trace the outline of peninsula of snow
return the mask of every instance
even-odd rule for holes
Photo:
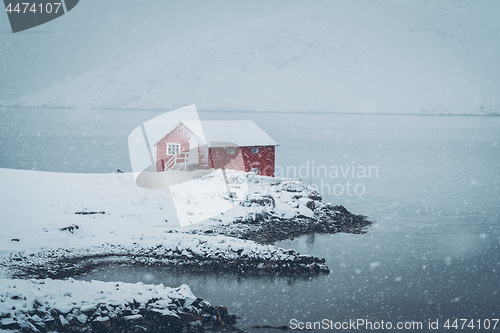
[[[200,299],[193,305],[196,299],[185,285],[175,289],[158,286],[130,285],[121,283],[81,282],[70,278],[95,269],[104,269],[115,264],[163,265],[185,269],[267,274],[317,274],[330,272],[323,259],[270,245],[273,241],[315,232],[362,232],[369,223],[364,216],[353,215],[342,207],[323,203],[318,192],[296,179],[280,179],[227,170],[227,189],[211,197],[209,206],[203,203],[213,183],[222,181],[220,172],[213,172],[196,180],[196,191],[177,187],[177,193],[136,187],[133,174],[69,174],[22,170],[0,169],[2,190],[0,194],[2,230],[0,238],[0,329],[21,329],[44,332],[56,329],[90,330],[106,323],[115,329],[129,320],[137,320],[138,325],[148,325],[159,312],[163,315],[165,327],[174,327],[180,331],[188,330],[199,321],[203,327],[212,327],[216,322],[231,325],[234,321],[225,308],[215,308]],[[206,221],[180,228],[177,215],[205,214],[210,207],[222,207],[228,203],[232,209],[219,212],[215,208]],[[177,196],[177,205],[173,205],[172,194]],[[200,320],[204,315],[211,320]],[[161,296],[150,296],[151,292]]]

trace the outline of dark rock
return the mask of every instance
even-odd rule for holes
[[[79,226],[77,225],[72,225],[67,227],[61,228],[60,229],[61,231],[65,231],[66,230],[70,232],[70,233],[74,233],[72,232],[76,229],[79,229]]]
[[[240,204],[245,207],[249,207],[253,205],[254,204],[256,204],[260,206],[267,206],[273,208],[275,207],[275,199],[270,195],[263,195],[259,196],[247,196],[245,200],[243,200]]]
[[[75,212],[75,214],[82,215],[86,215],[101,214],[105,214],[105,212],[103,211],[96,212],[94,211],[86,212],[88,211],[78,211],[80,212]]]
[[[307,207],[313,211],[315,210],[316,206],[314,201],[312,200],[311,200],[307,202],[306,207]]]
[[[0,324],[0,328],[5,329],[9,329],[16,330],[21,328],[21,326],[16,320],[9,318],[5,318],[1,320]]]
[[[274,326],[266,325],[258,326],[260,325],[258,325],[252,326],[252,329],[268,329],[285,330],[289,330],[290,328],[290,327],[283,325],[285,326]]]

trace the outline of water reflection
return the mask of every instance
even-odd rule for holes
[[[313,233],[308,235],[307,236],[307,244],[312,246],[313,244],[314,246],[315,240],[315,235],[317,234]]]
[[[267,273],[240,273],[230,273],[223,271],[203,271],[192,269],[186,269],[171,267],[134,265],[127,264],[125,265],[114,265],[100,268],[89,273],[77,276],[74,278],[85,280],[118,281],[133,283],[142,282],[148,284],[155,284],[162,283],[166,286],[179,286],[184,283],[189,285],[192,288],[202,288],[208,285],[213,285],[218,287],[226,285],[229,283],[242,284],[261,284],[286,283],[286,285],[292,286],[299,281],[313,281],[326,274],[321,274],[313,275],[297,273],[287,275]]]

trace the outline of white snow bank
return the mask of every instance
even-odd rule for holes
[[[178,225],[172,203],[167,191],[142,189],[136,186],[132,174],[73,174],[4,169],[0,169],[0,218],[2,230],[0,234],[0,257],[19,252],[32,253],[48,249],[78,247],[87,247],[106,243],[123,244],[131,244],[144,239],[154,243],[161,241],[160,233]],[[80,215],[75,212],[99,212],[99,214]],[[60,229],[71,226],[79,226],[71,231]]]
[[[194,296],[188,286],[184,284],[177,288],[169,288],[162,285],[151,285],[94,281],[88,282],[71,279],[67,280],[10,280],[0,279],[0,330],[4,328],[34,332],[47,331],[90,331],[102,325],[109,326],[112,322],[117,323],[116,319],[124,321],[136,321],[141,320],[152,313],[158,313],[163,317],[181,320],[180,314],[186,315],[186,306],[194,313],[190,321],[196,321],[203,310],[190,306],[197,300],[196,307],[211,306]]]
[[[169,243],[184,237],[179,234],[165,234],[172,229],[187,230],[179,227],[176,215],[183,216],[202,216],[208,220],[193,227],[212,226],[219,223],[228,224],[252,214],[268,210],[281,217],[290,218],[299,215],[311,216],[304,204],[308,199],[300,199],[304,192],[314,191],[297,181],[258,176],[235,171],[227,171],[228,185],[232,195],[230,199],[221,172],[216,172],[198,179],[171,187],[177,203],[174,207],[169,191],[144,189],[136,187],[132,174],[73,174],[4,169],[0,169],[0,219],[2,226],[0,237],[0,258],[13,253],[29,254],[51,249],[66,248],[85,248],[107,244],[130,245],[136,243],[146,246]],[[264,195],[273,205],[268,206],[257,203]],[[97,214],[74,214],[78,212]]]
[[[64,314],[68,313],[74,309],[79,309],[84,311],[96,308],[98,304],[109,304],[115,306],[123,306],[130,303],[146,303],[150,300],[157,299],[158,308],[164,308],[175,299],[184,299],[188,305],[193,303],[196,299],[187,285],[184,284],[177,288],[171,288],[161,285],[152,285],[123,283],[94,281],[88,282],[71,279],[65,280],[54,280],[50,279],[36,280],[20,280],[0,279],[0,317],[10,313],[10,317],[17,317],[19,313],[31,313],[36,308],[55,309]]]
[[[235,172],[227,171],[228,181],[226,184],[222,170],[219,169],[201,177],[189,181],[174,185],[169,188],[175,207],[179,221],[181,226],[186,226],[219,216],[236,207],[239,202],[243,199],[248,190],[247,182],[243,172],[240,177],[234,177]],[[174,171],[168,173],[183,173],[183,171]]]
[[[220,251],[229,259],[244,255],[251,259],[267,255],[277,260],[294,260],[286,251],[269,245],[263,245],[250,241],[223,236],[192,235],[189,229],[179,227],[172,202],[168,191],[143,189],[136,186],[132,174],[68,174],[20,170],[0,169],[0,219],[2,226],[0,237],[0,258],[19,254],[23,257],[49,250],[70,249],[76,255],[96,255],[105,253],[116,254],[133,254],[161,245],[162,255],[172,256],[172,251],[176,251],[210,256]],[[217,214],[217,207],[229,205],[231,209],[193,227],[216,227],[221,224],[226,225],[259,213],[268,212],[278,217],[289,218],[300,216],[313,217],[313,211],[308,208],[309,196],[318,194],[297,180],[286,180],[227,170],[227,175],[230,197],[225,186],[208,201],[207,194],[216,185],[224,182],[222,174],[216,172],[177,186],[173,192],[178,198],[177,210],[179,214]],[[74,213],[97,213],[93,214],[78,214]]]
[[[232,170],[226,170],[227,184],[221,169],[196,179],[169,187],[181,226],[187,226],[193,224],[193,228],[201,225],[193,223],[208,220],[200,226],[221,222],[226,225],[246,217],[250,214],[261,213],[265,211],[284,218],[291,218],[301,215],[313,218],[313,212],[304,205],[311,200],[303,197],[312,195],[319,198],[319,193],[307,186],[299,180],[274,178]]]

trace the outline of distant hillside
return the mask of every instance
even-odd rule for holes
[[[345,0],[341,1],[311,1],[268,16],[240,23],[228,29],[211,31],[183,36],[166,44],[48,89],[5,104],[25,106],[91,107],[96,108],[162,108],[166,110],[194,103],[201,110],[227,109],[234,110],[310,111],[387,113],[500,113],[500,1],[427,1],[413,0],[361,1]]]

